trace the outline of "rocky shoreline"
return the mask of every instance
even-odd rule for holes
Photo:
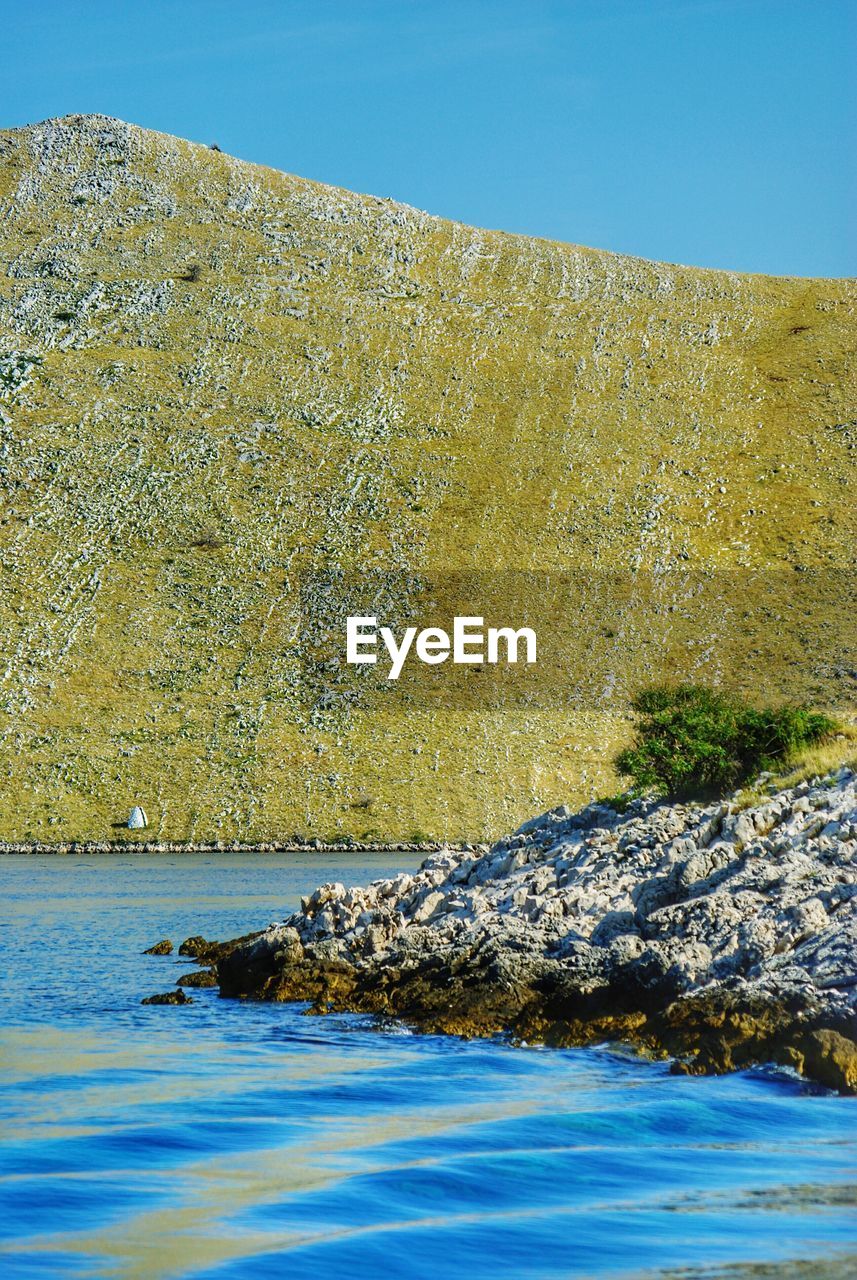
[[[215,967],[221,996],[310,1003],[311,1012],[362,1011],[398,1018],[428,1031],[474,1036],[508,1033],[518,1040],[570,1046],[621,1040],[655,1056],[671,1056],[674,1071],[702,1075],[773,1062],[841,1092],[857,1093],[857,776],[843,768],[837,774],[774,793],[748,809],[729,802],[700,806],[633,800],[624,812],[597,803],[575,814],[562,807],[533,820],[486,851],[434,851],[415,874],[403,874],[358,889],[327,883],[303,901],[301,911],[255,936],[222,945],[193,940]]]
[[[411,842],[403,841],[383,843],[350,840],[327,842],[316,839],[304,841],[260,841],[250,842],[228,841],[189,842],[142,839],[126,839],[117,841],[15,842],[0,842],[0,855],[64,855],[138,853],[142,854],[233,853],[290,853],[307,852],[340,853],[376,853],[423,852],[428,854],[451,849],[464,853],[486,850],[487,846],[469,843],[451,845],[440,842]]]

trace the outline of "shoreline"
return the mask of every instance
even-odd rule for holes
[[[368,842],[352,841],[330,842],[314,840],[304,842],[286,841],[161,841],[145,840],[99,841],[78,841],[42,842],[34,841],[0,842],[0,855],[15,856],[44,855],[58,856],[122,854],[126,853],[157,854],[239,853],[254,854],[305,853],[374,853],[391,854],[400,852],[433,854],[442,852],[467,853],[487,851],[490,846],[486,843],[433,841],[429,842]]]

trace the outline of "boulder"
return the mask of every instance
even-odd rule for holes
[[[179,989],[163,993],[156,994],[141,1000],[141,1004],[146,1005],[185,1005],[193,1003],[192,998],[187,996],[183,990]]]
[[[173,950],[173,943],[168,939],[163,939],[152,946],[145,950],[143,954],[158,956],[167,956],[172,954]]]

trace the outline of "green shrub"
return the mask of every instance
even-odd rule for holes
[[[615,795],[599,797],[596,802],[603,806],[611,807],[620,815],[625,813],[633,797],[626,792],[622,792]]]
[[[676,797],[718,794],[746,782],[753,775],[832,733],[837,725],[826,716],[802,706],[788,705],[775,708],[757,709],[735,697],[698,686],[682,685],[675,687],[662,686],[643,691],[631,703],[636,717],[636,737],[632,745],[618,754],[615,764],[620,773],[631,778],[635,791],[654,791]]]

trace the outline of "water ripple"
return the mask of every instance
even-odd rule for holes
[[[300,1007],[239,1005],[202,990],[188,1009],[140,1007],[139,998],[173,983],[188,961],[139,955],[159,936],[228,936],[282,917],[319,880],[362,881],[392,870],[390,857],[204,857],[5,860],[0,941],[0,1269],[5,1277],[217,1277],[223,1280],[316,1277],[662,1277],[678,1280],[736,1280],[791,1275],[803,1280],[855,1273],[855,1104],[762,1070],[715,1080],[687,1079],[609,1048],[559,1051],[414,1035],[358,1017],[304,1018]]]

